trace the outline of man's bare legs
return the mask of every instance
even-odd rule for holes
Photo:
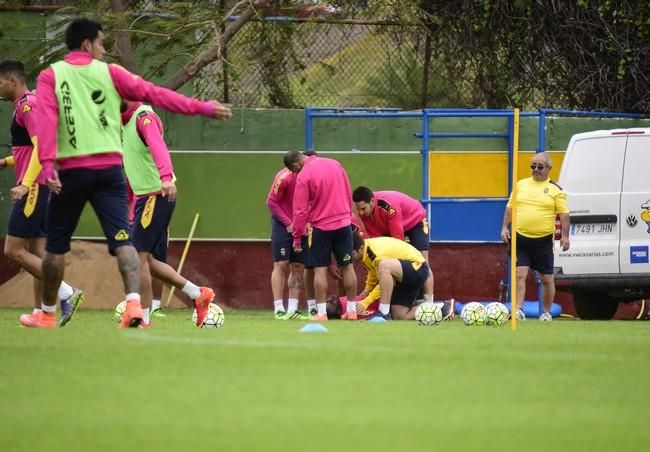
[[[140,289],[141,303],[143,310],[143,320],[145,324],[150,324],[150,317],[149,319],[151,305],[153,297],[152,280],[148,261],[150,253],[146,252],[140,252],[138,253],[140,264]]]
[[[299,299],[302,290],[304,286],[304,265],[298,262],[291,262],[288,282],[289,293],[288,294],[287,315],[290,316],[298,311]]]
[[[164,262],[159,261],[150,254],[148,256],[148,265],[152,277],[172,286],[180,290],[190,298],[193,302],[194,308],[197,309],[197,325],[201,325],[206,316],[209,305],[214,299],[214,292],[211,288],[198,286],[184,277],[168,264]]]
[[[271,285],[274,302],[274,312],[276,317],[285,315],[286,311],[284,305],[284,296],[285,284],[290,269],[288,260],[278,261],[273,263],[273,268],[271,276]]]
[[[304,271],[304,284],[308,306],[310,316],[311,315],[317,315],[317,308],[315,296],[314,279],[314,269],[306,267]]]
[[[526,289],[526,282],[529,270],[529,267],[519,266],[516,269],[516,284],[517,290],[516,305],[516,312],[513,308],[512,312],[517,315],[517,320],[525,320],[525,317],[523,309],[523,304],[525,299]]]
[[[27,239],[8,235],[5,237],[4,248],[4,255],[24,269],[37,279],[42,279],[41,262],[41,255],[36,254],[39,250],[37,243],[29,244],[33,241],[38,239]]]
[[[41,273],[42,277],[43,299],[43,305],[51,308],[53,313],[55,310],[58,288],[63,278],[65,265],[65,254],[54,254],[46,252],[42,261],[42,269]]]
[[[544,312],[550,313],[555,295],[555,287],[554,278],[553,274],[540,274],[542,285],[542,300]]]
[[[30,239],[26,241],[26,246],[28,251],[32,254],[38,257],[42,263],[42,258],[45,252],[45,239],[43,236],[38,238]],[[42,301],[42,286],[40,277],[36,277],[33,275],[34,303],[34,309],[41,309]],[[40,265],[38,266],[39,273],[41,273]]]
[[[126,294],[135,293],[140,293],[141,281],[141,267],[138,254],[135,248],[131,245],[124,245],[115,249],[115,254],[117,258],[118,266],[123,282]]]
[[[160,317],[164,317],[165,315],[161,313],[161,304],[162,296],[164,285],[160,279],[156,278],[152,278],[152,298],[151,315],[155,315]]]

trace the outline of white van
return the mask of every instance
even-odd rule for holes
[[[578,134],[572,137],[568,146],[560,172],[559,183],[567,193],[570,212],[570,249],[564,253],[556,242],[555,275],[557,290],[573,292],[577,313],[584,319],[610,319],[615,312],[619,301],[630,301],[650,297],[650,128],[603,130]]]

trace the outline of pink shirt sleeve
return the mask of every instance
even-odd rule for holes
[[[35,109],[36,134],[38,135],[38,154],[40,162],[42,166],[42,174],[45,179],[53,177],[54,165],[57,152],[58,110],[58,104],[55,92],[55,76],[52,68],[47,68],[39,74],[37,81],[36,88],[38,95],[38,102]]]
[[[22,102],[19,107],[16,111],[16,120],[17,124],[25,128],[31,138],[37,133],[36,128],[37,123],[35,119],[37,100],[35,96],[29,95],[26,101]]]
[[[275,178],[268,195],[266,204],[273,216],[274,216],[287,227],[292,223],[292,219],[285,212],[281,204],[284,197],[287,196],[287,191],[289,183],[286,177],[282,177],[282,172],[280,172]]]
[[[214,108],[213,104],[188,97],[171,90],[157,86],[128,71],[119,65],[113,64],[109,64],[109,72],[114,85],[121,97],[128,100],[145,102],[162,108],[166,110],[187,115],[200,115],[208,117],[212,117],[214,113]]]
[[[285,215],[279,203],[275,198],[269,197],[267,200],[267,206],[272,215],[278,219],[284,226],[289,226],[291,223],[291,219]]]
[[[154,161],[159,171],[160,177],[163,182],[172,180],[173,176],[173,167],[170,155],[166,144],[163,139],[163,128],[162,123],[158,116],[152,112],[144,112],[144,114],[138,115],[136,119],[136,130],[151,152]]]
[[[308,179],[304,173],[304,167],[297,179],[294,193],[293,206],[293,226],[294,230],[293,235],[293,247],[300,247],[301,241],[301,237],[306,233],[306,225],[308,220],[309,210],[309,192]]]

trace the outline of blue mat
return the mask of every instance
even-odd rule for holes
[[[531,318],[535,318],[539,317],[539,305],[538,301],[524,301],[524,312],[526,316]],[[558,303],[553,303],[551,310],[552,317],[559,317],[562,312],[562,308]],[[462,309],[466,303],[461,303],[456,300],[455,307],[455,311],[458,316],[461,313]],[[492,301],[477,301],[485,306]],[[511,306],[510,302],[505,304],[509,312],[511,311]]]

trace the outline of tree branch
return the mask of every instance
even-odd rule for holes
[[[110,6],[112,11],[116,18],[115,26],[116,30],[115,35],[114,51],[122,66],[131,72],[138,74],[137,64],[136,66],[134,53],[124,14],[125,10],[124,0],[110,0]]]
[[[255,16],[258,9],[263,9],[269,6],[271,0],[249,0],[249,7],[242,12],[237,19],[227,26],[214,45],[200,54],[192,61],[179,70],[161,85],[170,89],[175,90],[182,86],[193,77],[196,73],[209,64],[221,58],[222,50],[241,28]],[[240,2],[230,11],[233,11],[244,2]]]

